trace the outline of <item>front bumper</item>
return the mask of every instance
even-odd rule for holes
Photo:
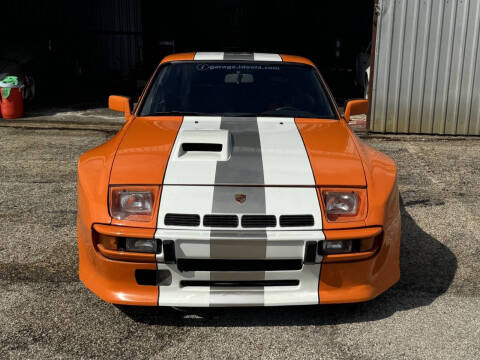
[[[238,247],[239,240],[224,234],[218,240],[214,257],[210,252],[210,236],[209,231],[157,230],[154,237],[172,242],[175,254],[173,259],[164,251],[157,255],[154,262],[124,261],[107,259],[93,245],[91,229],[79,229],[80,278],[86,286],[104,300],[111,303],[128,305],[209,307],[214,306],[264,306],[297,305],[360,302],[372,299],[393,285],[399,278],[399,260],[400,224],[393,221],[389,228],[383,229],[383,241],[375,254],[357,261],[333,262],[317,254],[314,258],[307,254],[307,244],[324,239],[323,231],[283,231],[269,232],[265,254],[259,260],[255,245],[255,235],[249,238],[250,245],[248,253]],[[101,232],[108,228],[110,233],[116,233],[128,236],[129,228],[101,224]],[[276,260],[302,260],[300,265],[280,267],[269,268]],[[229,269],[228,262],[248,260],[241,269]],[[186,269],[181,259],[192,259],[199,260],[200,265],[194,261]],[[230,254],[229,259],[222,259],[221,253]],[[138,275],[147,275],[145,280]]]

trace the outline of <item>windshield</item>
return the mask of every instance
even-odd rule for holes
[[[337,118],[335,111],[314,67],[298,64],[246,63],[210,62],[179,62],[167,64],[161,67],[155,78],[154,82],[146,96],[139,114],[143,116],[168,115],[204,115],[227,116],[267,116],[290,117]]]

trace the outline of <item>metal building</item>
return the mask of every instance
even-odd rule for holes
[[[468,135],[480,135],[480,0],[378,0],[378,10],[375,61],[370,119],[370,130],[375,132]]]

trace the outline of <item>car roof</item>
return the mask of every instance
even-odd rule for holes
[[[169,55],[163,59],[161,63],[177,61],[231,61],[241,61],[264,62],[268,61],[279,62],[297,63],[306,64],[311,66],[315,66],[312,61],[304,57],[292,55],[269,53],[261,53],[253,52],[255,53],[235,52],[189,52],[187,53],[178,53]]]

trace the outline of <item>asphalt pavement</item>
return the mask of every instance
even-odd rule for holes
[[[366,303],[342,305],[298,307],[219,309],[121,308],[105,303],[84,287],[77,277],[76,212],[76,162],[81,153],[106,141],[122,125],[122,118],[104,109],[73,111],[48,111],[22,120],[0,120],[0,359],[27,358],[43,359],[130,358],[163,359],[177,358],[224,359],[258,358],[319,359],[477,359],[480,355],[480,146],[480,138],[417,136],[388,136],[372,135],[362,140],[393,157],[398,165],[402,207],[401,281],[376,299]]]

